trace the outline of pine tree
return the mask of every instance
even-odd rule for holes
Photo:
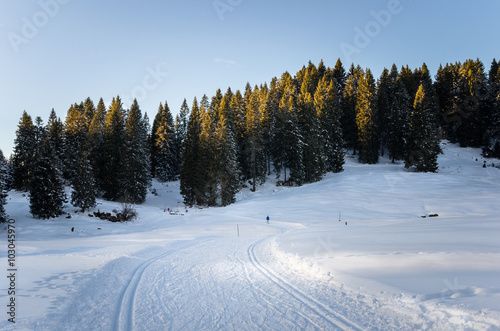
[[[352,65],[347,79],[342,98],[342,116],[341,120],[343,133],[346,147],[353,150],[354,155],[359,148],[358,143],[358,131],[356,123],[356,107],[358,96],[359,81],[363,77],[364,73],[361,67]]]
[[[175,131],[173,118],[167,103],[166,101],[163,107],[160,106],[154,121],[154,126],[156,130],[153,134],[153,141],[155,146],[156,170],[156,174],[159,180],[163,182],[176,180],[178,175],[177,168],[178,170],[179,159],[177,145],[175,138]]]
[[[334,83],[325,76],[319,83],[314,96],[314,105],[319,118],[320,128],[323,137],[324,161],[326,171],[335,173],[343,171],[344,157],[344,143],[342,135],[342,130],[340,122],[341,115],[340,106],[337,100],[338,96]]]
[[[261,120],[262,132],[262,136],[264,147],[265,158],[266,158],[267,175],[271,175],[272,151],[272,145],[273,129],[274,120],[279,107],[279,92],[277,87],[278,81],[275,76],[271,81],[270,88],[265,90],[267,90],[265,101],[261,101],[262,105]]]
[[[397,160],[404,160],[406,156],[407,151],[408,135],[410,131],[410,116],[412,107],[410,103],[410,97],[402,80],[399,77],[396,81],[395,88],[388,121],[387,134],[387,144],[389,152],[389,156],[393,163]]]
[[[217,122],[210,109],[210,105],[208,101],[208,97],[205,95],[201,98],[199,111],[200,113],[200,124],[199,147],[197,171],[201,180],[198,181],[197,191],[197,204],[199,205],[216,206],[218,197],[218,175],[217,142],[214,133],[216,129]]]
[[[8,165],[5,159],[2,151],[0,149],[0,223],[3,223],[7,221],[7,216],[5,208],[7,201],[6,199],[8,195],[8,191],[9,173]]]
[[[90,98],[89,96],[84,102],[83,109],[84,107],[85,126],[87,131],[91,124],[96,110],[93,102]]]
[[[97,203],[96,202],[98,191],[97,184],[94,177],[94,172],[90,161],[88,152],[84,151],[81,156],[79,161],[79,165],[73,185],[73,190],[71,196],[71,202],[73,206],[80,208],[82,212],[95,207]]]
[[[452,142],[457,142],[457,138],[456,133],[461,120],[459,115],[455,113],[454,101],[455,97],[455,90],[458,74],[457,65],[446,64],[446,67],[440,66],[437,72],[436,79],[434,84],[439,112],[440,124],[444,137],[448,139]]]
[[[55,161],[55,156],[52,151],[49,140],[45,139],[42,148],[36,154],[31,179],[29,199],[30,199],[30,213],[36,218],[43,219],[54,218],[63,214],[64,203],[66,198],[62,174]]]
[[[297,116],[298,108],[295,93],[284,93],[280,105],[280,113],[283,114],[286,120],[283,131],[284,141],[284,159],[285,179],[286,177],[286,168],[288,168],[290,172],[289,182],[290,182],[300,186],[305,182],[306,176],[303,157],[304,153],[304,140],[299,125],[299,121]]]
[[[234,133],[230,129],[228,125],[228,121],[225,114],[221,112],[217,125],[216,136],[217,149],[219,152],[217,156],[218,172],[218,179],[220,187],[220,198],[222,207],[235,202],[235,194],[240,190],[239,179],[240,175],[237,157],[237,148],[236,141],[234,137]]]
[[[179,163],[181,162],[184,149],[184,144],[187,137],[187,131],[189,119],[190,111],[189,107],[185,98],[180,109],[179,113],[176,117],[175,126],[176,137],[179,145]]]
[[[253,92],[247,105],[246,118],[246,129],[245,134],[247,142],[246,154],[249,173],[245,174],[246,179],[251,179],[252,185],[252,190],[255,191],[257,184],[261,184],[265,181],[266,171],[267,169],[264,151],[263,132],[261,125],[261,93],[266,93],[265,91],[261,91],[256,87]]]
[[[371,69],[367,69],[364,76],[360,79],[356,107],[356,122],[358,135],[359,155],[359,161],[363,163],[374,164],[378,163],[379,153],[379,142],[377,122],[377,113],[375,99],[375,82],[370,70]]]
[[[64,125],[60,118],[58,118],[53,108],[49,117],[46,129],[47,138],[48,138],[60,169],[61,169],[64,161],[65,152],[64,129]]]
[[[325,173],[324,150],[323,136],[321,132],[319,120],[317,112],[314,106],[313,92],[315,93],[317,87],[314,77],[317,76],[316,68],[310,65],[306,71],[298,98],[298,119],[299,127],[304,144],[303,153],[303,161],[305,174],[304,179],[305,182],[312,182],[319,181]]]
[[[248,166],[246,163],[246,154],[245,150],[246,146],[246,139],[245,135],[246,125],[246,121],[245,117],[246,107],[244,98],[238,89],[231,97],[231,99],[229,107],[233,113],[232,118],[234,133],[235,138],[237,146],[237,157],[240,169],[242,173],[248,173]]]
[[[347,75],[340,58],[338,58],[334,68],[331,72],[331,76],[329,77],[333,80],[338,96],[337,94],[337,99],[340,105],[346,85],[347,79]]]
[[[200,196],[199,183],[202,179],[200,175],[197,171],[199,166],[198,158],[199,158],[200,146],[201,118],[198,103],[196,98],[194,98],[187,129],[186,139],[184,143],[184,152],[182,156],[182,166],[180,176],[180,191],[186,205],[192,206],[196,204]]]
[[[46,129],[41,118],[42,117],[37,116],[35,119],[34,129],[35,137],[36,150],[40,149],[42,146],[45,140],[47,134]]]
[[[280,178],[282,172],[284,172],[284,182],[294,182],[299,185],[305,181],[305,176],[303,158],[304,142],[300,130],[297,116],[298,112],[297,101],[296,83],[287,71],[281,77],[278,83],[278,95],[280,99],[278,106],[274,113],[273,124],[273,130],[271,139],[272,143],[272,154],[274,169],[278,179]],[[290,169],[290,176],[287,177],[287,169]]]
[[[405,168],[414,167],[419,172],[437,172],[438,168],[437,158],[441,150],[439,142],[437,126],[432,111],[432,103],[430,99],[427,95],[423,84],[421,84],[416,94],[413,109],[411,116],[410,132],[408,140],[408,150],[405,161]]]
[[[383,72],[380,78],[377,83],[376,103],[377,113],[377,124],[381,146],[381,154],[383,157],[386,146],[387,148],[388,132],[388,122],[392,104],[394,93],[396,79],[398,75],[397,69],[394,65],[391,74],[388,69],[384,68]],[[397,70],[394,74],[393,70]]]
[[[15,146],[12,160],[13,180],[13,187],[17,190],[28,191],[30,187],[30,183],[34,162],[34,157],[37,146],[35,132],[35,127],[30,116],[24,111],[18,126],[18,130],[16,132]]]
[[[122,179],[121,177],[123,173],[123,155],[125,138],[124,119],[124,112],[121,100],[119,96],[113,98],[106,117],[104,131],[104,136],[103,153],[106,157],[106,163],[104,164],[102,176],[102,187],[104,191],[103,197],[108,200],[115,201],[119,200],[123,198],[120,194],[122,191]]]
[[[125,128],[125,141],[124,152],[122,157],[123,161],[122,188],[121,199],[128,203],[143,203],[146,198],[148,188],[151,183],[151,173],[148,155],[149,151],[147,144],[147,135],[148,137],[147,125],[144,121],[142,114],[136,99],[134,99],[127,118]]]
[[[487,81],[483,64],[478,60],[467,60],[460,69],[459,88],[458,97],[456,100],[456,106],[463,120],[460,126],[457,130],[457,135],[458,141],[462,147],[480,147],[484,145],[484,139],[485,128],[490,116],[486,107],[488,98]]]
[[[107,161],[107,157],[105,153],[104,135],[107,112],[103,99],[101,98],[98,104],[90,125],[86,138],[85,145],[85,149],[88,153],[88,157],[90,161],[93,171],[93,176],[96,181],[97,187],[100,192],[104,191],[103,182],[104,184],[104,171]]]
[[[153,121],[151,133],[150,145],[151,157],[150,155],[151,161],[151,165],[152,177],[157,178],[158,174],[157,168],[160,161],[159,158],[159,154],[158,147],[156,143],[157,139],[157,134],[158,128],[160,124],[160,121],[165,111],[162,103],[160,102],[156,115]]]
[[[65,123],[65,138],[66,152],[64,166],[64,178],[68,180],[72,181],[76,174],[76,169],[78,169],[78,161],[85,145],[85,141],[88,129],[87,124],[87,119],[85,115],[85,108],[83,102],[81,103],[72,105],[68,110]]]

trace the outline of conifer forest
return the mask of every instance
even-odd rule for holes
[[[23,112],[16,132],[15,148],[9,159],[0,154],[1,216],[5,221],[5,202],[8,190],[26,191],[30,199],[30,210],[34,217],[43,219],[61,216],[65,202],[84,211],[95,207],[97,198],[140,205],[145,199],[153,177],[163,182],[179,180],[184,203],[189,206],[225,206],[234,202],[236,193],[244,186],[254,191],[272,175],[276,176],[278,185],[297,186],[318,181],[328,172],[342,172],[345,155],[354,155],[361,163],[376,164],[382,155],[395,162],[404,162],[408,171],[438,172],[437,158],[440,153],[440,140],[446,139],[463,147],[482,147],[484,157],[500,157],[500,65],[495,59],[488,70],[479,59],[441,65],[433,78],[425,64],[415,69],[393,65],[376,78],[370,69],[352,65],[347,70],[339,59],[333,68],[325,66],[322,60],[317,66],[310,62],[294,75],[287,72],[264,83],[253,86],[248,83],[243,91],[228,88],[225,92],[219,89],[210,97],[205,95],[192,101],[190,106],[185,99],[175,119],[167,101],[161,103],[152,121],[136,101],[126,110],[119,95],[107,106],[102,98],[96,103],[89,98],[70,106],[63,121],[53,109],[47,120]]]

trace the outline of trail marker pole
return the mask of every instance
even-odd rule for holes
[[[239,238],[239,224],[237,224],[237,232]]]

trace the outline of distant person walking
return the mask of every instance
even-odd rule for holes
[[[266,218],[268,225],[270,220],[269,216],[268,215]]]

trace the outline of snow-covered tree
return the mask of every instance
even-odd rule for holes
[[[104,191],[103,185],[104,179],[104,173],[105,165],[108,161],[105,152],[105,143],[104,136],[107,113],[106,107],[102,98],[101,98],[98,104],[89,128],[86,138],[86,145],[85,149],[88,153],[88,157],[91,163],[97,186],[99,191]]]
[[[104,198],[113,201],[120,200],[122,191],[123,158],[125,135],[124,112],[121,100],[119,96],[118,96],[112,100],[112,101],[106,116],[104,131],[103,155],[106,157],[106,162],[104,163],[102,175],[102,187],[104,191]]]
[[[160,181],[164,182],[168,181],[172,181],[176,179],[178,175],[178,169],[179,159],[173,118],[167,103],[166,101],[163,107],[161,103],[158,112],[155,118],[153,126],[152,141],[155,147],[153,157],[154,159],[156,175]]]
[[[34,156],[37,146],[35,132],[35,128],[31,116],[25,111],[24,111],[18,126],[18,130],[16,132],[15,146],[12,160],[13,180],[13,187],[17,190],[27,191],[29,190],[34,161]]]
[[[198,157],[200,149],[201,118],[198,103],[196,97],[194,99],[189,118],[186,139],[184,143],[184,152],[182,156],[182,166],[180,176],[180,192],[184,199],[184,203],[191,206],[195,205],[199,199],[200,192],[198,188],[201,178],[197,170],[199,166]]]
[[[387,145],[389,152],[389,156],[393,163],[397,160],[404,160],[406,156],[407,150],[408,138],[410,131],[410,117],[412,108],[410,102],[410,97],[402,80],[398,78],[396,81],[395,88],[389,115],[387,126]]]
[[[374,164],[378,163],[380,142],[379,144],[377,121],[377,113],[375,99],[375,82],[370,70],[367,69],[364,76],[359,81],[359,87],[357,96],[356,111],[356,121],[358,138],[359,152],[359,161],[363,163]]]
[[[147,144],[147,138],[148,134],[147,127],[136,99],[134,100],[128,115],[125,127],[125,141],[123,157],[123,172],[121,176],[122,186],[121,199],[128,203],[142,203],[146,200],[147,190],[151,183],[151,173],[149,159],[149,150]]]
[[[29,197],[30,201],[30,212],[35,218],[44,219],[53,218],[62,215],[64,204],[66,197],[64,189],[64,183],[60,169],[58,167],[48,139],[46,139],[41,149],[36,153],[31,180]]]
[[[246,129],[245,134],[247,142],[246,153],[246,162],[249,166],[249,173],[247,174],[245,179],[251,179],[252,183],[252,190],[256,191],[256,185],[264,182],[266,174],[266,162],[264,150],[263,133],[261,125],[261,91],[256,87],[253,92],[247,105],[246,118]],[[222,119],[227,122],[225,118]],[[264,90],[262,93],[266,93]]]
[[[419,172],[437,172],[438,168],[437,158],[441,150],[439,143],[438,131],[432,108],[431,100],[427,95],[423,84],[421,84],[416,94],[413,108],[411,116],[410,131],[407,145],[408,149],[404,165],[408,168],[414,167]]]
[[[319,118],[320,127],[324,145],[324,158],[325,170],[329,172],[341,172],[343,168],[345,152],[343,148],[344,144],[340,120],[341,116],[338,100],[338,95],[333,82],[325,75],[319,83],[314,96],[314,105]]]
[[[97,184],[94,177],[94,174],[91,163],[89,159],[89,155],[87,152],[83,152],[81,156],[79,161],[79,165],[73,185],[73,190],[71,196],[71,202],[73,206],[81,208],[82,212],[96,206],[96,202],[98,191]]]

